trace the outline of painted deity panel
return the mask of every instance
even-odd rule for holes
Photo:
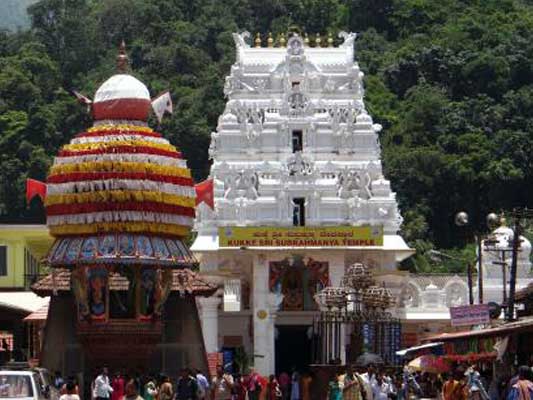
[[[100,238],[99,247],[99,252],[104,256],[109,256],[113,255],[116,251],[116,239],[115,235],[106,235]]]
[[[56,262],[62,260],[66,251],[67,248],[70,242],[68,239],[62,239],[56,249],[53,256],[53,261]]]
[[[65,256],[65,261],[68,262],[72,262],[77,260],[79,255],[83,239],[79,238],[75,238],[71,241]]]
[[[180,250],[182,255],[181,255],[180,259],[185,259],[189,257],[189,252],[187,249],[180,240],[177,240],[176,243]]]
[[[314,295],[329,284],[329,266],[328,262],[318,261],[308,257],[294,256],[280,261],[270,263],[269,274],[269,286],[271,292],[284,295],[281,310],[288,311],[298,311],[317,310],[317,305],[314,299]]]
[[[174,258],[178,259],[182,258],[182,255],[180,250],[174,240],[168,239],[166,239],[166,242],[167,246],[171,253]]]
[[[159,238],[155,237],[157,238],[152,238],[152,242],[154,250],[154,253],[155,257],[162,258],[168,258],[170,257],[170,253],[163,239]]]
[[[142,257],[152,257],[153,255],[153,250],[152,245],[149,238],[147,236],[141,235],[136,238],[136,245],[137,253]]]
[[[85,260],[89,259],[93,259],[96,257],[97,253],[97,238],[95,237],[89,237],[84,240],[81,250],[80,257],[80,258]]]
[[[158,269],[156,276],[156,286],[154,308],[154,313],[159,316],[162,312],[163,306],[167,299],[172,289],[173,273],[171,269]]]
[[[71,286],[74,296],[75,296],[79,319],[82,320],[89,318],[90,312],[88,301],[88,286],[87,271],[88,267],[84,266],[77,266],[72,270],[71,277]]]
[[[71,286],[76,299],[79,320],[85,320],[89,319],[96,320],[105,320],[107,317],[107,302],[108,280],[108,271],[103,267],[96,267],[78,266],[71,272]]]
[[[119,235],[119,251],[120,255],[125,256],[133,256],[135,253],[135,249],[133,237],[130,235]]]
[[[89,288],[88,303],[92,319],[101,320],[105,320],[107,315],[107,301],[108,279],[108,272],[106,268],[100,267],[87,268]]]

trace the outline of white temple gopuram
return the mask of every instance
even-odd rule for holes
[[[198,299],[207,353],[225,352],[237,357],[245,351],[260,374],[267,375],[309,363],[311,326],[318,309],[313,297],[324,285],[338,286],[347,266],[359,261],[370,266],[375,275],[391,289],[398,299],[397,314],[404,322],[405,345],[416,345],[417,338],[428,331],[436,333],[449,326],[448,305],[467,304],[467,287],[464,278],[456,276],[409,276],[397,270],[397,264],[414,253],[398,233],[402,219],[389,181],[383,176],[378,133],[382,126],[374,124],[364,105],[363,73],[354,58],[355,33],[340,33],[341,44],[334,48],[330,39],[327,47],[311,46],[298,35],[291,36],[284,47],[262,47],[257,40],[250,47],[248,33],[234,34],[236,60],[225,83],[226,107],[211,138],[210,155],[213,162],[208,179],[214,181],[214,210],[203,203],[198,206],[195,228],[197,236],[191,249],[200,260],[200,271],[219,282],[221,289],[214,297]],[[348,351],[350,337],[343,337],[342,344]]]
[[[201,271],[219,277],[224,288],[222,298],[216,297],[200,300],[206,350],[210,353],[241,345],[253,358],[253,363],[260,373],[267,375],[278,369],[291,368],[283,359],[287,349],[295,353],[304,352],[309,344],[309,329],[318,309],[312,295],[328,284],[339,285],[346,266],[357,261],[365,262],[380,271],[395,271],[397,263],[413,253],[397,233],[401,220],[395,197],[382,173],[378,136],[381,126],[374,124],[364,105],[363,74],[354,58],[354,34],[340,34],[344,41],[337,47],[308,47],[301,37],[292,36],[285,47],[252,47],[246,43],[246,34],[234,34],[237,58],[225,83],[226,107],[212,136],[210,154],[213,161],[209,177],[214,180],[215,209],[199,205],[196,228],[198,235],[191,249],[201,258]],[[310,232],[319,227],[332,227],[330,235],[343,234],[334,228],[339,226],[368,228],[378,240],[371,240],[366,236],[345,241],[346,245],[317,241],[296,241],[298,232]],[[246,235],[256,235],[262,227],[280,228],[285,240],[254,242]],[[231,233],[237,227],[252,228],[239,231],[242,240],[220,244],[219,232]]]

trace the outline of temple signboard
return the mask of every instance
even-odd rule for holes
[[[218,231],[219,237],[219,247],[337,247],[370,247],[383,246],[383,226],[352,226],[296,227],[233,227],[219,227]]]
[[[489,304],[478,304],[476,305],[470,305],[454,307],[450,307],[451,324],[453,327],[460,326],[469,326],[483,324],[487,324],[490,322],[489,309]]]

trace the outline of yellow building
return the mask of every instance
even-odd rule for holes
[[[32,313],[48,305],[49,298],[39,297],[28,289],[44,272],[40,260],[45,256],[53,241],[48,232],[46,225],[22,225],[0,224],[0,364],[18,354],[24,357],[31,356],[30,351],[31,333],[24,324],[23,319]],[[7,343],[8,351],[4,349]]]
[[[29,287],[39,275],[43,273],[40,267],[39,260],[45,256],[53,241],[52,237],[49,234],[46,225],[0,225],[0,291],[7,290],[29,290]]]

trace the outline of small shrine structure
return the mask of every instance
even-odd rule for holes
[[[150,128],[147,122],[152,105],[148,89],[142,82],[126,72],[127,59],[123,44],[118,59],[119,71],[99,87],[90,106],[94,122],[92,127],[77,135],[58,152],[47,178],[46,212],[48,228],[55,241],[46,258],[53,272],[32,287],[38,295],[52,295],[50,303],[40,363],[51,371],[61,371],[65,374],[92,374],[95,368],[105,365],[113,370],[147,372],[155,371],[177,376],[182,366],[195,366],[206,369],[207,363],[194,296],[212,294],[216,288],[203,280],[194,271],[198,263],[184,242],[193,224],[195,200],[195,193],[190,173],[180,152],[161,135]]]
[[[250,45],[249,33],[235,34],[236,60],[225,83],[226,107],[211,138],[210,155],[213,161],[209,177],[214,187],[214,208],[202,203],[197,209],[196,230],[198,235],[191,249],[199,257],[201,273],[217,278],[224,289],[222,296],[201,299],[204,338],[207,352],[224,352],[225,358],[239,364],[245,351],[260,373],[265,375],[311,364],[313,321],[320,313],[314,296],[326,286],[339,287],[347,266],[360,262],[370,268],[380,286],[384,281],[399,298],[400,284],[396,269],[397,263],[414,253],[397,233],[402,222],[395,195],[383,174],[378,134],[382,127],[374,123],[364,104],[363,74],[354,58],[354,33],[341,33],[338,38],[309,40],[296,34],[267,39],[265,48],[259,35]],[[339,338],[341,362],[346,362],[346,356],[355,346],[346,330]]]

